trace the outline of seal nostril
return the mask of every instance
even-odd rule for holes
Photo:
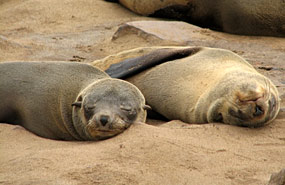
[[[105,126],[109,121],[109,116],[101,116],[100,119],[100,123],[103,125],[101,126]]]
[[[255,113],[252,115],[257,116],[259,116],[263,114],[265,112],[261,109],[263,108],[261,107],[257,105],[256,104]]]
[[[223,120],[223,116],[220,112],[214,119],[215,122],[221,122],[222,124]]]

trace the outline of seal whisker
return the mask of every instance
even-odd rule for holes
[[[265,101],[269,101],[270,97],[271,87],[270,88],[270,83],[268,79],[262,79],[264,80],[265,88],[266,92],[265,90],[264,97]]]

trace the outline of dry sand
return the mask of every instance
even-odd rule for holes
[[[122,26],[126,22],[144,20],[159,20],[152,18],[138,16],[117,4],[105,2],[101,0],[50,0],[46,1],[36,0],[0,0],[0,61],[57,60],[76,62],[89,62],[123,50],[141,46],[164,45],[197,45],[230,49],[243,56],[262,73],[274,81],[280,92],[282,100],[282,110],[277,119],[268,126],[257,129],[252,129],[212,123],[199,125],[183,123],[179,121],[164,122],[160,121],[148,120],[148,124],[136,124],[122,134],[107,140],[96,142],[69,142],[49,140],[36,136],[19,126],[4,124],[0,124],[0,184],[83,184],[214,184],[221,185],[233,184],[258,185],[267,183],[271,174],[285,167],[285,42],[285,38],[239,36],[215,32],[179,22],[137,22]],[[120,32],[116,30],[121,26]]]

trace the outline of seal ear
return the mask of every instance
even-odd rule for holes
[[[152,108],[148,105],[144,105],[143,108],[145,110],[152,110]]]
[[[82,102],[80,101],[78,102],[76,102],[72,103],[72,106],[80,107],[81,108],[82,106]]]

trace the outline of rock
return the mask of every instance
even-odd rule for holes
[[[283,169],[279,172],[277,173],[273,173],[270,178],[268,185],[285,185],[285,168]]]

